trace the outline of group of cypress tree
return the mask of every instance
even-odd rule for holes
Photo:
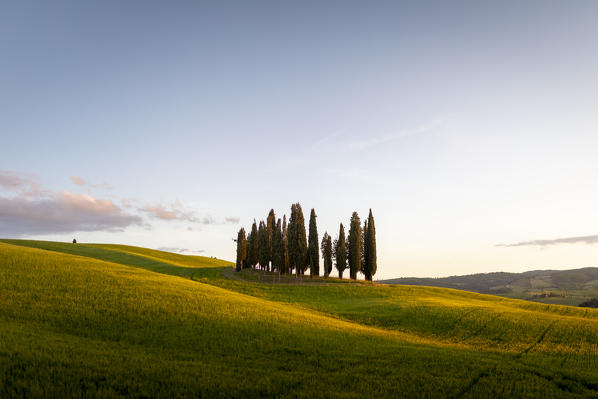
[[[287,225],[286,215],[281,219],[276,219],[273,208],[269,213],[265,222],[260,220],[259,226],[254,219],[249,235],[243,227],[238,231],[236,271],[249,268],[284,274],[304,275],[309,267],[310,276],[320,276],[320,247],[322,252],[324,277],[329,277],[334,263],[341,279],[344,270],[348,267],[351,279],[356,279],[358,271],[365,275],[365,279],[371,281],[377,270],[375,228],[374,219],[370,208],[368,219],[362,225],[357,212],[352,213],[348,237],[345,237],[345,230],[341,222],[338,237],[333,240],[326,231],[320,244],[318,237],[315,209],[311,209],[309,224],[309,234],[306,234],[305,223],[301,205],[297,203],[291,206],[291,214]]]

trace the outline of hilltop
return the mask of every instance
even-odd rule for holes
[[[546,303],[571,305],[575,306],[584,301],[594,297],[598,297],[598,268],[594,267],[567,270],[536,270],[520,273],[508,273],[502,272],[486,273],[440,278],[398,278],[378,281],[378,283],[439,287],[450,288],[482,293],[529,300]]]
[[[0,397],[128,396],[163,397],[514,397],[570,398],[598,396],[598,362],[595,344],[598,340],[598,310],[541,304],[444,288],[403,286],[306,278],[295,284],[274,283],[277,275],[248,270],[232,272],[233,263],[210,258],[180,255],[131,246],[11,240],[0,240],[0,393]]]

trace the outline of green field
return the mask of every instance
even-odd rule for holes
[[[442,288],[374,284],[304,277],[301,281],[252,271],[234,272],[230,262],[205,257],[180,255],[130,246],[94,244],[74,244],[0,239],[0,397],[310,397],[356,398],[361,397],[477,397],[598,398],[598,310],[542,304]]]

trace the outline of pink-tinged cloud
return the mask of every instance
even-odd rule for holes
[[[71,179],[72,180],[74,184],[79,185],[84,185],[86,184],[85,180],[81,178],[76,176],[72,176]]]
[[[151,217],[155,219],[159,219],[165,221],[185,221],[202,224],[209,225],[228,223],[236,224],[241,220],[237,217],[225,217],[223,223],[221,219],[215,219],[212,215],[207,215],[200,217],[193,211],[186,208],[178,198],[177,200],[168,206],[163,205],[162,203],[154,204],[149,204],[139,210],[146,213]]]
[[[64,191],[59,193],[53,193],[34,198],[23,195],[10,198],[0,197],[0,235],[5,236],[14,236],[71,232],[82,231],[121,231],[132,225],[142,225],[142,220],[139,216],[125,213],[121,208],[109,200],[99,199],[86,195],[80,195]]]
[[[146,212],[151,216],[158,219],[165,220],[173,220],[178,219],[179,215],[178,211],[171,208],[170,210],[166,209],[162,204],[158,204],[154,205],[148,205],[141,209],[142,211]]]
[[[178,199],[168,207],[160,203],[153,205],[149,204],[142,208],[139,210],[145,212],[151,217],[157,219],[168,221],[176,220],[194,222],[200,222],[200,220],[196,217],[194,212],[185,208],[183,204]]]
[[[0,187],[9,190],[19,190],[24,191],[25,189],[28,193],[39,192],[39,188],[36,179],[34,175],[12,172],[13,171],[0,171]]]

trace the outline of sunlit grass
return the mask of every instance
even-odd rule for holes
[[[319,397],[444,397],[587,397],[598,393],[597,332],[598,311],[560,306],[549,306],[447,289],[369,284],[285,284],[231,280],[221,273],[228,267],[207,264],[193,257],[119,246],[88,246],[30,241],[18,243],[63,252],[77,252],[78,256],[0,243],[0,396],[94,396]],[[248,271],[235,276],[251,280],[257,275]]]

